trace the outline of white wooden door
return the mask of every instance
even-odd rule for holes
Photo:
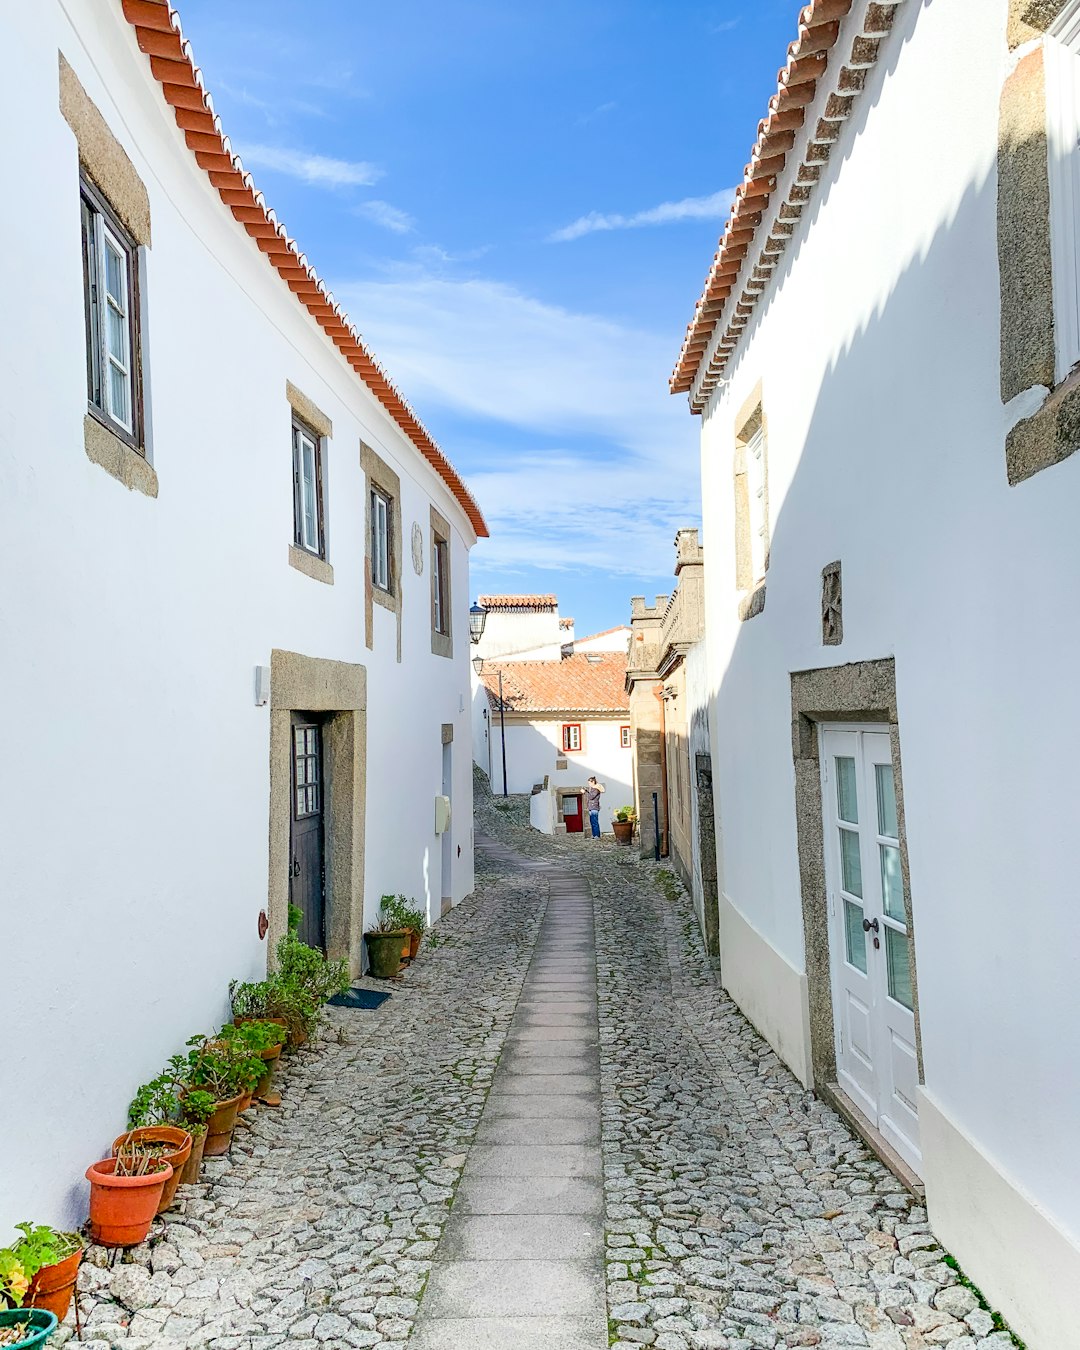
[[[916,1097],[918,1077],[909,946],[901,871],[895,785],[888,729],[823,728],[821,757],[837,1067],[839,1083],[892,1146],[918,1172],[921,1165]]]

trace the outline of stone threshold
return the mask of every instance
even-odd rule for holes
[[[921,1179],[885,1138],[837,1082],[823,1083],[817,1090],[817,1095],[835,1110],[876,1156],[921,1204],[925,1204],[925,1186]]]

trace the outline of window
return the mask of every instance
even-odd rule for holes
[[[562,729],[562,747],[564,752],[572,752],[581,751],[582,745],[581,724],[563,724]]]
[[[763,429],[759,428],[745,446],[750,539],[750,555],[752,579],[755,583],[764,577],[767,563],[768,543],[768,527],[765,476],[765,439]]]
[[[322,441],[300,422],[293,420],[294,538],[297,546],[320,558],[325,557],[325,541],[322,474]]]
[[[390,499],[377,489],[372,489],[370,502],[371,510],[371,548],[372,582],[375,587],[388,592],[392,590],[391,553],[392,504]]]
[[[627,725],[620,726],[620,742],[621,748],[631,748],[631,728]]]
[[[294,727],[293,761],[294,765],[295,815],[296,820],[316,814],[321,810],[321,784],[319,730],[315,724]]]
[[[433,620],[433,629],[436,634],[445,635],[449,633],[449,601],[447,584],[448,580],[447,552],[448,548],[447,541],[435,536],[432,550]]]
[[[1080,148],[1080,0],[1072,0],[1051,27],[1045,46],[1048,158],[1051,201],[1051,242],[1057,382],[1065,379],[1080,358]]]
[[[88,400],[90,412],[135,450],[142,452],[142,425],[137,247],[100,194],[88,181],[82,180],[81,201]]]

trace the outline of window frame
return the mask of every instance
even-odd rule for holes
[[[291,420],[294,519],[293,544],[308,555],[325,561],[327,556],[326,542],[327,538],[323,481],[324,469],[323,439],[307,423],[294,414]],[[312,444],[315,497],[315,523],[317,547],[313,548],[305,541],[303,498],[302,443],[305,439]]]
[[[1050,234],[1056,382],[1064,381],[1080,360],[1080,147],[1080,0],[1073,0],[1048,28],[1043,47],[1046,93],[1047,164],[1050,193]]]
[[[631,726],[627,724],[622,724],[619,729],[620,733],[620,748],[627,749],[632,749]]]
[[[142,367],[142,300],[140,247],[100,191],[84,173],[80,173],[80,217],[88,414],[140,455],[146,457]],[[130,426],[119,420],[109,406],[108,371],[113,358],[108,346],[101,304],[109,305],[105,271],[106,243],[122,256],[126,306],[125,327]]]
[[[562,745],[564,754],[579,753],[584,749],[584,740],[582,724],[578,723],[567,723],[562,725]],[[570,745],[571,737],[569,733],[577,731],[577,745]]]
[[[751,587],[759,584],[765,577],[768,567],[769,541],[768,503],[766,481],[766,440],[764,426],[760,425],[747,440],[744,447],[745,460]]]
[[[437,533],[433,533],[431,554],[432,564],[432,626],[434,634],[445,637],[450,635],[449,618],[449,541]]]
[[[371,575],[373,588],[389,595],[394,595],[393,554],[392,540],[394,498],[377,484],[370,484],[369,489]],[[382,540],[385,554],[380,555],[377,546],[377,503],[382,504],[384,519]],[[381,561],[384,565],[383,580],[379,579],[377,565]]]

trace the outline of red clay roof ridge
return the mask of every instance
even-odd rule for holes
[[[447,486],[464,511],[478,537],[487,537],[489,532],[483,515],[469,488],[364,342],[362,337],[270,206],[226,137],[188,40],[184,38],[178,13],[169,0],[121,0],[125,16],[134,29],[141,50],[148,56],[151,68],[195,158],[227,206],[279,274],[394,421]]]
[[[800,8],[797,38],[789,45],[787,65],[777,73],[777,90],[770,99],[726,225],[687,331],[670,384],[671,393],[688,392],[692,412],[702,412],[771,278],[835,143],[865,82],[866,71],[877,62],[882,38],[891,30],[896,9],[905,0],[814,0]],[[843,29],[845,47],[851,33],[848,59],[840,64],[832,59]],[[819,103],[820,113],[814,125],[806,126],[807,110]],[[828,98],[822,98],[824,77],[832,70]],[[775,202],[782,178],[787,187],[778,206]]]

